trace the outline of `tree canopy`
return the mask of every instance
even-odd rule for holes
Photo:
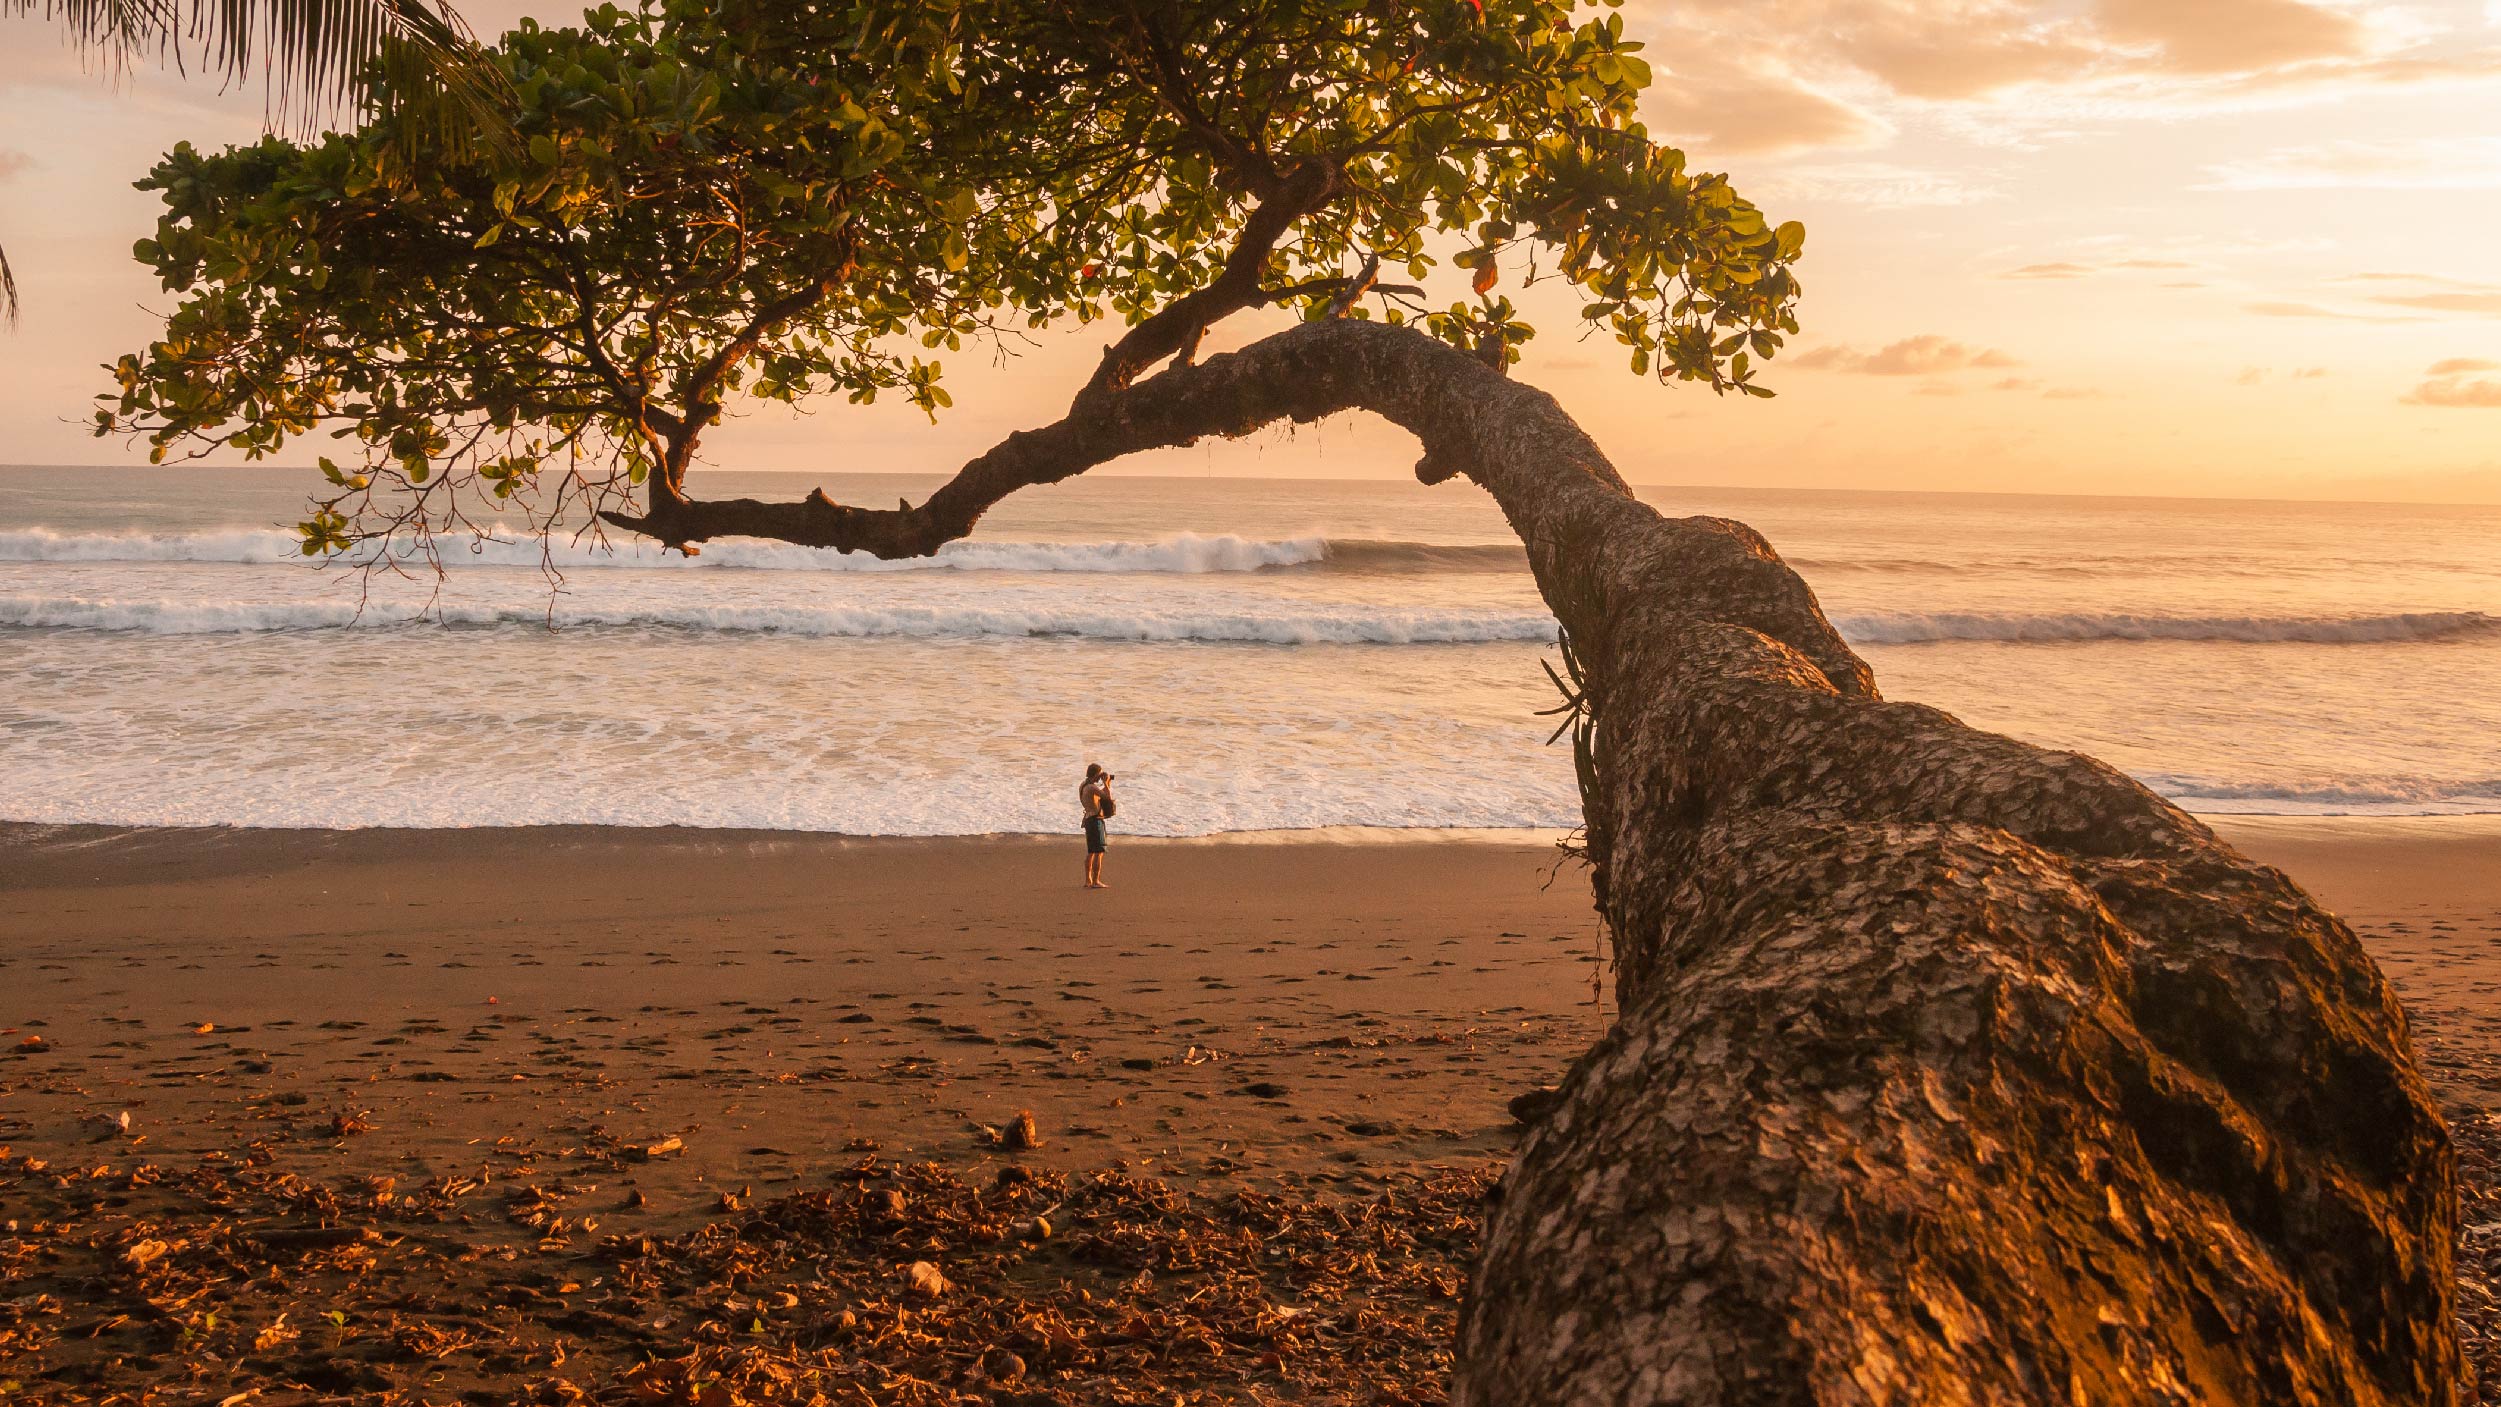
[[[1505,364],[1533,334],[1501,280],[1567,280],[1587,322],[1615,336],[1633,372],[1766,396],[1755,375],[1794,327],[1801,227],[1781,224],[1647,134],[1635,108],[1653,74],[1616,12],[1547,0],[1250,3],[822,0],[667,0],[635,13],[604,5],[569,29],[523,26],[490,49],[516,104],[517,143],[416,141],[391,114],[311,143],[274,137],[212,155],[178,147],[142,182],[167,208],[136,252],[180,298],[158,343],[121,360],[97,432],[145,434],[159,457],[233,448],[262,459],[320,431],[340,445],[303,540],[308,555],[465,521],[477,494],[519,500],[542,518],[582,506],[682,547],[728,530],[899,554],[966,532],[985,501],[884,525],[822,499],[711,517],[684,490],[704,430],[743,399],[902,396],[935,416],[949,405],[941,358],[973,341],[1007,345],[1059,322],[1111,319],[1124,328],[1072,399],[1071,420],[1103,423],[1159,364],[1187,365],[1211,323],[1262,306],[1401,322]],[[1039,483],[1062,470],[1034,462],[992,476]]]

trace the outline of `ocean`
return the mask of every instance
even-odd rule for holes
[[[905,564],[762,543],[716,542],[690,562],[633,543],[557,545],[549,578],[538,545],[508,534],[445,543],[445,578],[370,576],[304,562],[285,530],[318,480],[306,471],[6,467],[0,485],[0,820],[283,826],[690,825],[908,836],[1073,831],[1082,766],[1099,759],[1119,776],[1120,832],[1166,836],[1338,828],[1562,828],[1578,820],[1567,749],[1545,747],[1553,625],[1490,498],[1465,483],[1098,477],[1025,493],[935,559]],[[2098,755],[2196,812],[2377,815],[2501,812],[2501,508],[1644,487],[1663,512],[1731,515],[1760,529],[1806,578],[1890,697],[1935,703],[1978,726]],[[933,477],[707,473],[699,495],[794,497],[819,482],[839,500],[883,504],[928,493]]]

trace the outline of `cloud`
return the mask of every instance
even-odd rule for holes
[[[2244,369],[2235,379],[2235,384],[2242,386],[2253,386],[2263,383],[2270,373],[2268,368],[2252,366]]]
[[[2413,294],[2375,296],[2372,301],[2389,305],[2438,311],[2471,313],[2501,316],[2501,289],[2484,292],[2444,291]]]
[[[32,168],[35,164],[34,158],[28,153],[13,149],[0,149],[0,181],[7,181]]]
[[[1996,349],[1975,348],[1935,333],[1904,338],[1869,354],[1838,345],[1815,348],[1790,361],[1798,369],[1835,371],[1880,376],[1932,375],[1970,369],[2013,368],[2022,363]]]
[[[2341,276],[2336,282],[2376,285],[2412,285],[2410,292],[2376,292],[2368,295],[2369,302],[2424,311],[2501,316],[2501,285],[2477,282],[2444,275],[2419,273],[2372,271]]]
[[[2203,190],[2221,191],[2356,189],[2456,190],[2501,189],[2501,136],[2437,136],[2395,140],[2339,140],[2277,150],[2254,158],[2207,166]]]
[[[2100,0],[2099,15],[2104,33],[2121,44],[2151,46],[2167,66],[2194,73],[2239,73],[2308,61],[2361,57],[2369,51],[2370,32],[2349,12],[2287,0]]]
[[[2461,376],[2426,381],[2401,398],[2404,403],[2423,406],[2457,408],[2501,408],[2501,380],[2471,379]]]
[[[2501,363],[2479,358],[2464,357],[2440,360],[2427,368],[2425,380],[2401,398],[2403,403],[2431,407],[2464,408],[2501,408],[2501,380],[2483,378],[2479,373],[2501,371]]]
[[[2033,378],[2009,376],[1991,384],[1989,389],[2004,392],[2020,392],[2040,389],[2042,384],[2039,380]]]
[[[2367,271],[2338,276],[2332,282],[2401,282],[2475,290],[2486,289],[2489,285],[2444,275],[2409,272],[2385,271]]]
[[[1706,55],[1660,81],[1644,112],[1666,140],[1698,139],[1714,152],[1787,152],[1873,145],[1902,126],[1939,126],[1977,140],[2018,146],[2118,120],[2169,120],[2186,114],[2273,108],[2395,88],[2487,83],[2501,74],[2501,50],[2488,46],[2471,20],[2434,19],[2389,5],[2312,0],[1679,0],[1634,0],[1630,23],[1657,55]]]
[[[1753,183],[1775,199],[1819,200],[1878,208],[1959,207],[2006,199],[2003,189],[1988,181],[1948,171],[1875,162],[1855,162],[1790,168]]]
[[[2056,261],[2030,264],[2003,272],[1998,277],[2010,279],[2073,279],[2110,271],[2181,270],[2197,267],[2184,260],[2143,257],[2133,257],[2098,262]]]
[[[2397,316],[2336,310],[2313,303],[2290,301],[2258,301],[2243,305],[2246,312],[2262,316],[2290,318],[2308,318],[2387,323],[2415,320]]]
[[[1891,126],[1859,106],[1822,92],[1767,63],[1734,69],[1716,64],[1690,71],[1662,71],[1643,99],[1643,120],[1670,140],[1707,146],[1714,155],[1767,155],[1819,149],[1849,149],[1878,145],[1892,137]]]

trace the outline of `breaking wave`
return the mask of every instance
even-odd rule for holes
[[[1380,573],[1525,571],[1526,555],[1517,543],[1441,544],[1399,540],[1329,539],[1316,535],[1264,540],[1224,534],[1179,533],[1147,541],[1068,542],[958,541],[925,558],[883,561],[866,554],[742,539],[711,543],[693,560],[634,539],[600,543],[490,536],[476,539],[447,535],[436,544],[443,564],[580,569],[845,571],[879,573],[941,570],[1106,573],[1222,573],[1311,566]],[[0,532],[0,562],[163,562],[277,565],[305,563],[291,533],[248,529],[174,533],[66,533],[36,528]]]
[[[833,637],[1072,637],[1098,640],[1269,643],[1439,644],[1552,641],[1552,617],[1538,611],[1281,604],[1263,609],[1105,605],[1074,598],[1066,606],[1029,599],[996,605],[620,603],[606,606],[556,599],[500,603],[441,604],[428,619],[454,626],[641,627]],[[1860,646],[1913,646],[1953,642],[2064,643],[2123,641],[2346,644],[2435,642],[2501,637],[2501,617],[2471,611],[2345,616],[2165,616],[2116,613],[1875,613],[1838,616],[1834,623],[1848,640]],[[407,617],[384,606],[362,611],[343,601],[277,601],[24,595],[0,597],[0,627],[107,630],[173,634],[245,633],[407,625]]]
[[[1182,533],[1144,542],[1079,543],[964,541],[949,544],[931,557],[888,562],[860,553],[749,540],[726,541],[708,545],[692,560],[639,540],[579,541],[445,535],[437,541],[438,558],[447,566],[478,565],[534,568],[548,563],[562,570],[617,568],[676,570],[730,569],[875,572],[969,570],[1048,572],[1240,572],[1321,562],[1328,546],[1319,536],[1274,540]],[[293,535],[275,530],[233,530],[184,533],[68,533],[32,529],[0,532],[0,562],[156,562],[280,564],[305,563]],[[413,551],[402,550],[399,561],[416,560]],[[342,563],[353,566],[362,559],[351,553]]]
[[[2095,612],[2045,613],[1957,612],[1923,613],[1895,612],[1837,616],[1833,624],[1854,644],[1903,645],[1966,641],[2045,643],[2108,641],[2161,641],[2334,644],[2437,641],[2501,635],[2501,618],[2474,611],[2330,616],[2180,616]]]
[[[1021,605],[1009,607],[886,605],[641,605],[604,608],[559,601],[554,606],[443,604],[428,619],[452,626],[544,625],[667,628],[712,632],[754,632],[835,638],[1068,637],[1110,641],[1182,641],[1278,644],[1431,644],[1553,640],[1555,623],[1543,613],[1351,607],[1243,612],[1197,609],[1099,609]],[[380,607],[360,613],[348,602],[271,602],[71,597],[0,597],[0,626],[140,632],[179,635],[393,627],[413,624],[406,617]]]
[[[2449,781],[2403,778],[2329,778],[2306,782],[2238,782],[2202,777],[2155,774],[2141,778],[2148,787],[2190,810],[2212,814],[2400,814],[2413,815],[2501,813],[2501,777],[2484,780]]]

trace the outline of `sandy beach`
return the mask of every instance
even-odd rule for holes
[[[1131,1386],[1216,1400],[1329,1400],[1333,1354],[1361,1344],[1390,1384],[1436,1373],[1469,1212],[1512,1142],[1511,1100],[1556,1076],[1609,1019],[1585,878],[1544,844],[1484,841],[1123,842],[1106,893],[1081,892],[1074,844],[1043,839],[863,840],[786,833],[641,830],[161,831],[25,827],[0,829],[0,1138],[12,1275],[39,1289],[0,1321],[0,1373],[62,1400],[183,1400],[221,1377],[280,1401],[399,1391],[430,1401],[557,1381],[597,1396],[648,1360],[730,1375],[720,1342],[672,1289],[646,1286],[620,1305],[619,1243],[686,1257],[727,1223],[780,1226],[809,1207],[905,1193],[953,1229],[859,1221],[783,1289],[791,1337],[746,1336],[788,1356],[833,1316],[910,1311],[910,1263],[998,1291],[958,1299],[1031,1308],[1032,1266],[1063,1254],[1050,1295],[1094,1289],[1134,1314],[1189,1295],[1134,1280],[1173,1252],[1107,1268],[1082,1248],[1240,1225],[1245,1208],[1296,1207],[1449,1226],[1451,1245],[1405,1239],[1418,1278],[1347,1293],[1378,1306],[1319,1339],[1164,1365]],[[2224,833],[2347,915],[2409,1004],[2422,1057],[2454,1118],[2471,1122],[2501,1098],[2501,828],[2479,820],[2223,820]],[[925,1396],[1007,1389],[975,1344],[923,1324]],[[1260,1285],[1272,1311],[1326,1302],[1327,1292],[1200,1248],[1205,1284]],[[1120,1400],[1117,1352],[1062,1352],[1066,1400]],[[1088,1209],[1038,1248],[1007,1234],[1055,1201]],[[585,1299],[637,1333],[583,1344]],[[343,1321],[299,1338],[306,1312],[269,1330],[294,1295]],[[202,1217],[242,1238],[284,1265],[238,1261]],[[752,1286],[735,1314],[781,1323]],[[896,1346],[853,1367],[903,1373]],[[225,1269],[184,1266],[185,1245]]]

